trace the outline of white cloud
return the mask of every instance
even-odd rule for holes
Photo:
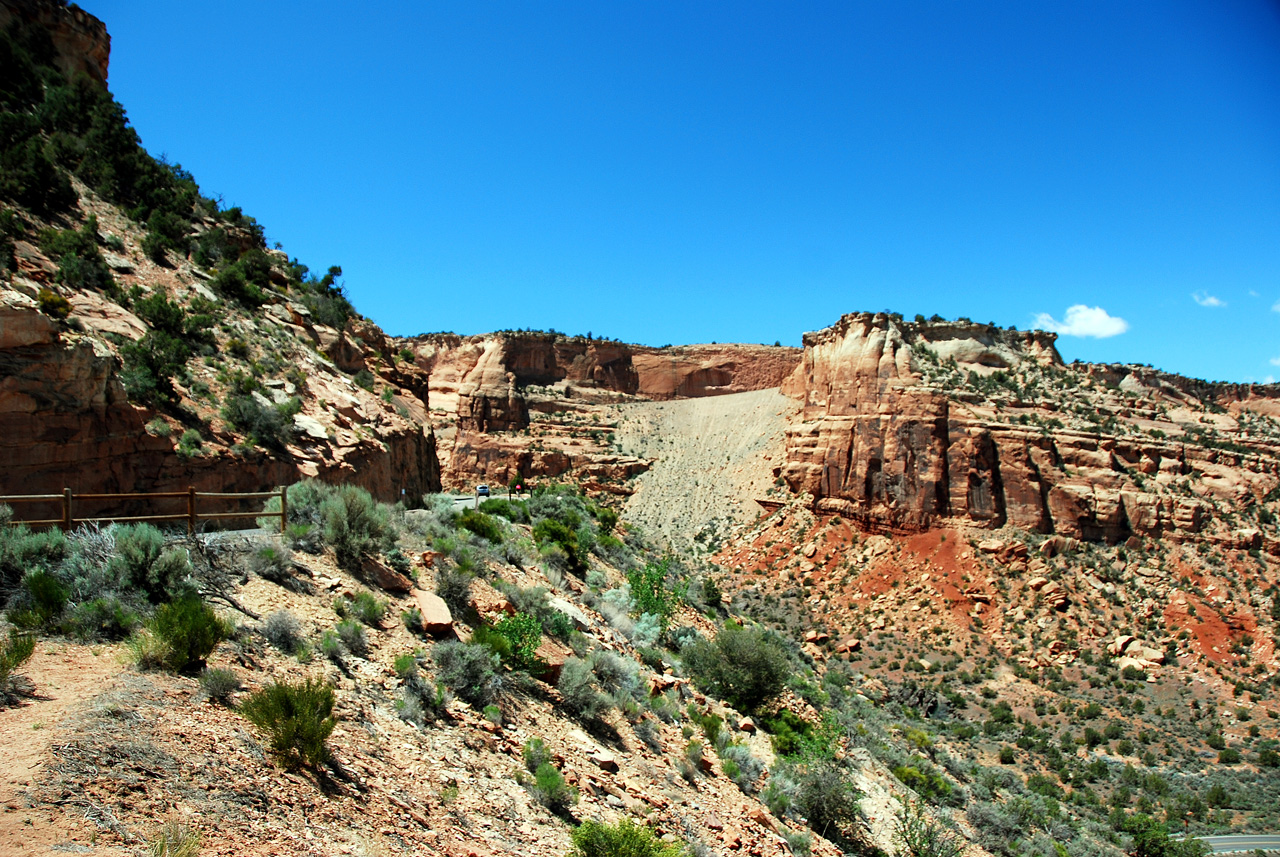
[[[1272,311],[1280,312],[1280,301],[1278,301],[1271,306]]]
[[[1226,306],[1226,303],[1217,297],[1202,291],[1199,291],[1192,294],[1193,300],[1201,306],[1216,308]]]
[[[1253,290],[1249,290],[1248,294],[1252,297],[1256,298],[1260,297],[1260,295],[1257,291]]]
[[[1060,322],[1047,313],[1041,313],[1036,316],[1034,324],[1038,328],[1068,336],[1100,338],[1107,338],[1124,333],[1130,328],[1128,322],[1121,318],[1111,316],[1102,308],[1080,304],[1069,307],[1066,312],[1064,321]]]
[[[1280,366],[1280,357],[1274,357],[1269,359],[1270,365],[1276,366]]]

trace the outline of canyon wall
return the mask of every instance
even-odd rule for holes
[[[106,83],[110,51],[110,37],[103,22],[77,6],[71,6],[51,0],[0,0],[0,28],[7,28],[16,20],[48,32],[55,54],[52,61],[69,79],[81,71],[95,80]]]
[[[818,509],[841,514],[874,529],[914,531],[948,517],[995,528],[1007,524],[1031,531],[1115,542],[1132,535],[1185,537],[1204,533],[1218,508],[1250,506],[1280,485],[1280,464],[1274,439],[1218,448],[1173,437],[1175,422],[1156,430],[1158,413],[1141,405],[1183,408],[1202,382],[1177,379],[1140,367],[1064,366],[1050,333],[1003,330],[985,325],[912,323],[881,314],[849,314],[832,327],[806,336],[803,361],[782,389],[803,401],[802,421],[788,430],[787,459],[780,472],[792,491],[810,493]],[[1071,395],[1111,418],[1108,431],[1086,431],[1063,423]],[[1256,529],[1213,527],[1218,538],[1256,547],[1262,540]],[[1034,378],[1048,379],[1073,393],[1029,392]],[[984,386],[983,380],[998,372],[1002,385],[1015,376],[1028,386]],[[950,386],[927,375],[923,363],[953,382]],[[1196,400],[1207,416],[1223,408]]]
[[[284,451],[231,451],[237,438],[225,429],[204,425],[202,453],[184,457],[175,448],[183,427],[155,433],[156,411],[129,403],[118,374],[120,363],[115,351],[91,331],[77,330],[38,311],[35,302],[20,292],[0,288],[0,494],[55,494],[69,488],[78,493],[122,493],[184,490],[189,486],[212,492],[248,492],[268,490],[309,476],[361,485],[383,500],[416,499],[441,487],[433,434],[416,421],[387,413],[375,396],[353,397],[337,373],[329,377],[319,365],[307,380],[303,411],[296,419],[294,436]],[[46,509],[17,509],[22,518],[43,517]],[[332,410],[318,406],[321,401],[334,402]],[[425,406],[416,408],[425,419]]]
[[[575,390],[611,392],[657,399],[695,398],[777,387],[793,372],[801,356],[800,349],[777,346],[714,344],[655,348],[552,334],[515,332],[466,337],[449,334],[434,334],[400,340],[401,345],[414,352],[417,365],[429,372],[432,406],[457,413],[460,430],[486,432],[523,429],[529,425],[528,405],[522,391],[524,387],[564,384]]]

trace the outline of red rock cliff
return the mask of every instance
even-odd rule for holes
[[[811,493],[818,508],[843,514],[874,528],[920,530],[943,517],[1114,542],[1133,534],[1186,536],[1212,528],[1218,538],[1244,543],[1261,543],[1260,533],[1247,527],[1206,526],[1218,509],[1253,505],[1280,484],[1280,436],[1254,437],[1213,400],[1220,386],[1179,379],[1141,367],[1063,366],[1050,333],[1003,330],[985,325],[909,323],[885,315],[849,314],[832,327],[805,337],[804,359],[783,389],[804,400],[803,421],[789,430],[787,461],[781,472],[792,491]],[[1199,433],[1209,416],[1216,420],[1213,439]]]

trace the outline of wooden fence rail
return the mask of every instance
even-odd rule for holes
[[[167,522],[186,521],[188,533],[194,533],[199,522],[203,520],[223,520],[253,518],[279,518],[281,534],[285,531],[288,510],[286,489],[269,492],[235,493],[198,492],[191,486],[187,491],[167,492],[107,494],[103,493],[73,493],[69,487],[60,494],[30,495],[0,495],[0,504],[12,505],[27,503],[61,503],[61,517],[56,519],[13,521],[9,523],[31,526],[58,526],[67,532],[80,523],[132,522]],[[180,513],[122,516],[78,517],[74,515],[76,502],[176,500],[186,498],[186,510]],[[279,512],[202,512],[197,509],[197,499],[241,500],[262,499],[279,497],[281,508]]]

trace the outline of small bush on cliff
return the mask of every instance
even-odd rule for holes
[[[565,709],[575,716],[588,721],[598,719],[609,707],[608,698],[599,690],[592,664],[588,661],[570,657],[564,664],[557,684]]]
[[[351,573],[359,573],[364,555],[374,552],[380,546],[390,549],[395,539],[388,507],[375,501],[366,490],[353,485],[344,485],[337,488],[321,503],[320,510],[326,542],[334,549],[336,560],[341,567]]]
[[[221,412],[224,419],[235,429],[246,434],[255,443],[273,451],[283,451],[293,434],[293,416],[301,411],[301,401],[295,397],[280,403],[268,404],[260,401],[251,394],[231,394],[227,396]]]
[[[0,644],[0,704],[6,704],[10,698],[12,677],[15,671],[33,655],[36,641],[34,636],[20,635],[15,631],[11,631],[6,641]]]
[[[502,544],[504,538],[501,525],[491,516],[481,511],[470,509],[465,509],[458,515],[457,524],[460,528],[467,530],[493,544]]]
[[[503,682],[496,672],[499,661],[498,657],[488,646],[467,644],[456,641],[444,641],[434,647],[433,654],[439,679],[460,698],[476,708],[491,704],[497,697]]]
[[[41,250],[58,264],[57,281],[72,288],[96,290],[109,294],[116,294],[117,285],[98,247],[98,231],[96,217],[90,216],[80,230],[45,230],[40,235]]]
[[[159,607],[151,624],[151,630],[164,645],[166,653],[163,657],[163,665],[174,672],[188,672],[203,666],[204,660],[230,632],[226,623],[206,604],[197,595],[189,594],[171,603]]]
[[[615,825],[589,820],[571,832],[573,846],[567,857],[689,857],[689,850],[683,845],[664,842],[648,827],[624,818]]]
[[[53,318],[61,320],[67,318],[71,310],[71,306],[68,300],[46,288],[40,288],[37,297],[41,312]]]
[[[713,642],[698,638],[684,647],[682,654],[685,665],[705,692],[722,698],[741,710],[754,711],[781,692],[790,670],[786,649],[777,635],[758,627],[744,627],[734,622],[727,622]]]
[[[336,724],[332,715],[335,699],[333,688],[321,680],[309,678],[298,684],[275,682],[254,693],[241,706],[240,710],[249,721],[268,733],[272,752],[285,768],[293,769],[303,765],[317,767],[328,761],[329,753],[326,743]]]

